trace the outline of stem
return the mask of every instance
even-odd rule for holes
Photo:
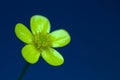
[[[23,70],[18,79],[18,80],[22,80],[27,70],[30,65],[29,63],[25,63],[27,64],[25,65]]]

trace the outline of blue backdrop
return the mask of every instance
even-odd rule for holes
[[[65,62],[62,66],[56,67],[51,66],[46,63],[42,58],[40,58],[38,63],[35,64],[30,66],[23,80],[120,80],[120,25],[120,1],[116,0],[59,0],[61,1],[55,0],[14,0],[1,0],[0,3],[0,80],[17,80],[17,79],[21,72],[26,62],[25,61],[22,57],[21,52],[21,50],[24,45],[21,41],[16,38],[14,31],[15,25],[19,22],[23,23],[30,28],[29,25],[30,17],[36,14],[44,15],[45,16],[50,20],[52,29],[51,31],[62,28],[66,29],[70,34],[71,36],[71,43],[68,45],[64,47],[57,49],[64,56]]]

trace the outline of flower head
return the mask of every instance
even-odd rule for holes
[[[24,24],[20,23],[16,24],[15,29],[15,33],[18,38],[25,43],[27,44],[22,48],[22,55],[25,60],[29,63],[33,64],[37,62],[39,59],[41,55],[45,61],[49,64],[54,66],[58,66],[62,64],[63,64],[64,60],[64,59],[60,53],[54,49],[52,48],[62,47],[66,45],[70,42],[70,36],[66,30],[62,29],[56,30],[50,33],[50,24],[49,20],[45,17],[40,15],[36,15],[32,16],[30,20],[30,23],[31,33],[28,29]]]

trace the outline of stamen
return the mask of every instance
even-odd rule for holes
[[[47,33],[37,33],[34,35],[34,39],[33,42],[34,40],[34,45],[35,45],[37,49],[43,49],[41,48],[51,47],[52,39],[51,41],[51,36]]]

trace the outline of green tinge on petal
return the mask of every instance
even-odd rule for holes
[[[18,23],[17,25],[16,23],[15,29],[15,33],[18,38],[22,41],[26,43],[31,43],[32,41],[33,36],[32,35],[30,31],[28,30],[26,26],[20,23]]]
[[[48,48],[48,49],[43,50],[42,55],[43,59],[49,64],[55,66],[59,66],[63,64],[64,60],[64,59],[61,54],[52,48]]]
[[[50,24],[49,20],[45,17],[40,15],[34,15],[33,17],[32,15],[30,22],[31,30],[33,33],[33,34],[41,32],[45,32],[49,33],[50,29]]]
[[[23,47],[22,50],[22,55],[25,60],[29,63],[33,64],[37,62],[38,61],[40,56],[40,52],[32,45],[27,45]]]
[[[62,47],[66,45],[70,42],[71,39],[69,34],[66,30],[62,29],[54,31],[51,33],[50,33],[52,41],[52,47]]]

